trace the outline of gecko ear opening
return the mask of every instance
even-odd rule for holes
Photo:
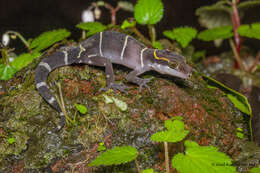
[[[173,61],[169,61],[169,66],[170,68],[177,69],[179,65],[178,63]]]

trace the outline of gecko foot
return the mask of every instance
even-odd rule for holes
[[[120,90],[118,91],[123,92],[127,94],[127,93],[126,89],[129,88],[125,85],[120,83],[120,84],[113,83],[108,86],[104,88],[100,88],[99,91],[99,92],[104,91],[106,91],[111,88],[112,89],[113,89],[115,93],[117,89],[118,90]]]
[[[152,78],[148,78],[146,79],[142,79],[139,81],[138,82],[139,88],[139,92],[141,92],[143,87],[143,86],[147,88],[148,91],[151,92],[150,87],[146,84],[149,83]]]

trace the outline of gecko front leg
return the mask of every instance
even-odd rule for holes
[[[117,90],[127,93],[125,89],[129,88],[123,84],[119,84],[115,83],[115,79],[112,65],[111,61],[109,59],[102,57],[92,57],[90,58],[85,59],[81,62],[91,65],[100,66],[105,66],[105,71],[107,86],[104,88],[99,89],[99,91],[106,91],[111,88],[112,90],[113,88],[114,92]]]
[[[134,83],[138,85],[139,85],[139,92],[141,92],[141,91],[143,87],[143,86],[147,88],[149,91],[149,92],[151,91],[149,86],[146,84],[150,82],[151,78],[145,79],[140,78],[137,76],[145,72],[151,70],[149,69],[151,68],[147,67],[145,68],[136,69],[130,72],[126,77],[127,81]]]
[[[122,92],[127,93],[127,91],[125,89],[129,88],[123,84],[122,83],[118,84],[115,83],[115,79],[112,65],[111,61],[108,59],[106,59],[106,61],[104,65],[105,65],[105,72],[106,76],[107,86],[108,87],[102,88],[98,91],[106,91],[111,88],[112,90],[113,88],[114,92],[117,90],[121,91]]]

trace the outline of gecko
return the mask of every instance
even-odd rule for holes
[[[123,84],[115,83],[115,79],[112,64],[119,64],[133,70],[126,75],[126,81],[139,85],[139,92],[145,86],[150,92],[150,88],[147,84],[151,79],[143,79],[137,76],[151,70],[159,72],[161,74],[173,76],[184,79],[190,79],[192,72],[192,67],[187,64],[185,57],[170,50],[160,50],[152,48],[149,48],[131,36],[115,31],[102,31],[82,41],[76,46],[69,46],[61,48],[47,57],[44,57],[38,65],[35,72],[35,78],[36,88],[45,101],[53,107],[58,112],[60,119],[59,125],[57,127],[54,131],[58,131],[64,127],[65,123],[65,117],[57,101],[48,88],[46,81],[50,72],[59,67],[74,64],[84,64],[105,67],[105,75],[107,84],[105,88],[102,88],[98,91],[105,91],[109,89],[118,90],[124,92],[127,87]]]

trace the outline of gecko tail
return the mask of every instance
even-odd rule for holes
[[[68,51],[59,51],[61,52],[56,52],[49,56],[45,58],[41,61],[36,69],[35,73],[35,77],[36,87],[41,96],[43,97],[45,101],[49,104],[58,112],[60,117],[60,121],[58,127],[53,131],[55,132],[59,131],[61,129],[65,126],[65,117],[56,99],[51,93],[46,82],[48,76],[50,72],[59,67],[72,64],[74,63],[74,62],[73,58],[69,59],[68,56],[70,52]]]

